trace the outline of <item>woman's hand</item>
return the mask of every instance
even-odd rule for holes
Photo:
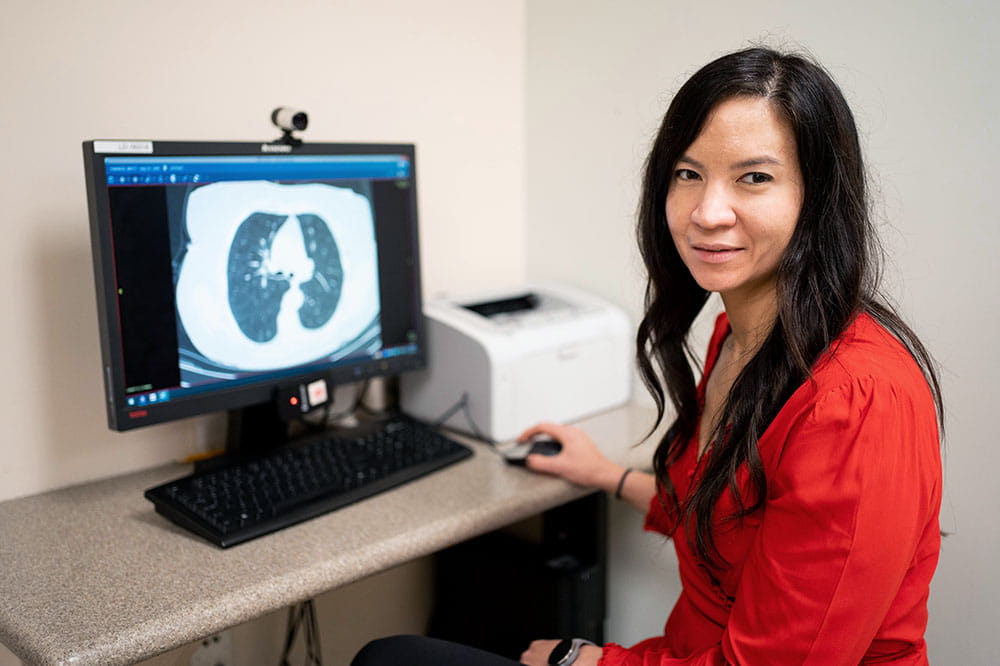
[[[556,640],[536,640],[531,643],[529,647],[520,657],[520,662],[529,666],[548,666],[548,658],[554,648],[560,641]],[[574,662],[574,666],[596,666],[604,652],[599,646],[585,645],[581,647],[579,655]]]
[[[558,455],[550,456],[535,454],[529,455],[525,461],[526,466],[534,471],[558,476],[582,486],[600,489],[611,494],[621,492],[618,496],[644,515],[656,493],[656,482],[654,475],[636,470],[626,473],[626,468],[607,459],[599,450],[591,438],[579,428],[551,423],[541,423],[520,434],[519,441],[525,441],[536,435],[545,435],[559,441],[563,447]]]
[[[552,456],[533,454],[526,458],[526,466],[533,471],[559,476],[579,485],[613,491],[624,468],[608,460],[599,450],[591,438],[579,428],[551,423],[541,423],[527,430],[519,436],[518,440],[523,442],[537,435],[545,435],[559,441],[563,447],[558,455]]]

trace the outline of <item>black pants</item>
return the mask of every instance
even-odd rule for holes
[[[394,636],[373,641],[367,645],[355,656],[351,666],[395,666],[399,665],[416,666],[517,666],[518,662],[475,648],[438,639],[420,636]]]

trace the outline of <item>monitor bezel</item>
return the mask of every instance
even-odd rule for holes
[[[391,376],[425,367],[427,362],[426,329],[423,315],[417,195],[416,147],[411,143],[377,143],[307,142],[294,146],[270,143],[220,141],[90,140],[83,143],[84,162],[102,365],[102,376],[108,425],[111,430],[122,431],[217,412],[228,412],[273,401],[278,391],[301,382],[323,377],[332,387],[375,377]],[[229,388],[161,403],[130,408],[126,403],[123,354],[114,269],[114,253],[104,159],[110,157],[261,156],[290,155],[374,155],[401,154],[410,159],[409,198],[412,224],[408,225],[411,264],[410,297],[414,309],[413,326],[416,332],[415,351],[405,355],[305,370],[276,379],[272,377]]]

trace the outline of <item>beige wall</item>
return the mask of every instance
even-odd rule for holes
[[[524,11],[522,2],[422,0],[290,0],[268,3],[239,0],[174,0],[167,2],[43,0],[6,4],[0,24],[0,124],[5,157],[0,163],[4,234],[0,247],[3,323],[0,327],[0,364],[6,381],[0,406],[0,500],[153,465],[213,445],[221,430],[218,418],[202,418],[120,434],[106,430],[80,142],[93,138],[270,140],[279,134],[268,120],[273,107],[290,104],[311,114],[304,140],[416,142],[425,290],[430,295],[459,284],[468,289],[523,280],[524,64]],[[341,664],[367,635],[396,631],[420,631],[427,612],[428,564],[420,562],[320,598],[326,656]],[[284,636],[284,613],[278,613],[235,630],[234,654],[277,654]],[[193,646],[164,656],[158,663],[185,663]],[[356,611],[364,615],[364,626],[342,620]],[[0,645],[0,665],[17,661]]]
[[[520,3],[375,0],[291,0],[269,3],[230,0],[157,2],[45,0],[6,6],[0,32],[3,146],[0,177],[5,235],[0,247],[4,326],[0,327],[0,362],[6,381],[0,408],[0,422],[5,423],[0,470],[0,500],[146,466],[191,452],[219,433],[216,423],[201,418],[117,435],[106,429],[80,142],[92,138],[271,140],[279,133],[268,121],[273,107],[290,104],[311,114],[304,140],[413,141],[417,146],[424,279],[428,295],[457,283],[470,288],[523,279],[523,59],[523,9]]]
[[[1000,460],[995,421],[996,386],[1000,386],[1000,307],[1000,215],[995,202],[1000,161],[1000,82],[995,71],[1000,61],[1000,11],[995,3],[961,0],[951,3],[876,1],[672,2],[637,0],[622,3],[544,0],[528,2],[527,149],[527,262],[530,276],[563,278],[617,300],[638,317],[641,292],[631,230],[642,160],[671,95],[688,75],[711,58],[753,42],[806,47],[829,68],[844,89],[856,113],[879,191],[884,239],[891,259],[886,277],[889,290],[942,365],[948,412],[944,529],[956,533],[945,540],[940,567],[932,588],[929,640],[932,664],[1000,664],[997,555],[1000,551],[1000,486],[995,479]],[[659,631],[676,590],[675,579],[660,572],[674,566],[668,546],[638,533],[639,522],[632,516],[616,514],[613,526],[609,634],[625,643]]]

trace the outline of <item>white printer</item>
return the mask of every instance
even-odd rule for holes
[[[537,283],[520,290],[476,294],[467,298],[436,300],[425,305],[429,359],[427,369],[402,375],[399,396],[404,412],[433,423],[447,416],[444,425],[499,441],[512,440],[526,428],[540,421],[567,422],[626,403],[630,397],[633,361],[633,337],[629,320],[619,308],[583,291],[554,283]]]

